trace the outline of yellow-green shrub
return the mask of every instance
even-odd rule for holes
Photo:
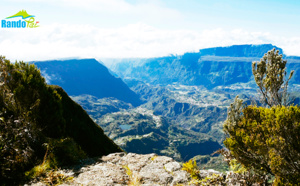
[[[227,135],[227,137],[224,143],[234,157],[248,169],[254,168],[257,171],[261,171],[275,175],[276,178],[275,183],[296,184],[300,182],[300,108],[297,106],[291,106],[287,107],[281,106],[275,106],[271,108],[266,108],[253,106],[249,106],[242,109],[238,117],[234,117],[236,118],[235,122],[228,117],[227,121],[225,122],[224,129]],[[230,117],[231,112],[235,112],[234,110],[230,110],[228,114]]]
[[[200,174],[199,174],[200,172],[197,165],[196,161],[192,159],[191,158],[188,162],[184,163],[183,164],[183,168],[181,169],[186,171],[190,174],[192,179],[196,179],[194,180],[200,179]]]

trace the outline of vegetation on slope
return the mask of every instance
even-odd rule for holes
[[[31,169],[36,166],[44,167],[53,168],[74,163],[83,158],[95,156],[100,156],[115,152],[119,152],[122,150],[103,133],[102,129],[92,121],[84,110],[79,105],[72,101],[64,91],[60,87],[47,85],[39,70],[34,65],[30,65],[23,62],[17,62],[13,63],[1,56],[0,59],[0,128],[0,183],[9,185],[19,183],[25,180],[25,172],[28,171],[26,175],[29,177],[35,176],[35,170],[39,168]]]

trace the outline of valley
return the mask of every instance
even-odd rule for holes
[[[224,134],[222,128],[227,116],[227,109],[237,95],[248,104],[258,102],[257,89],[252,73],[251,61],[259,61],[263,54],[274,47],[282,51],[281,49],[271,45],[239,45],[228,47],[220,47],[201,50],[197,53],[187,53],[181,56],[172,56],[142,59],[107,59],[103,64],[108,64],[109,70],[100,63],[96,63],[95,60],[56,61],[56,64],[52,62],[34,62],[41,70],[45,77],[49,77],[50,84],[57,84],[63,87],[75,102],[80,104],[94,120],[114,142],[127,152],[144,154],[149,153],[154,153],[171,157],[178,161],[183,162],[195,157],[201,166],[212,166],[217,169],[223,169],[224,165],[217,160],[212,153],[223,147]],[[300,61],[298,57],[285,56],[288,60],[287,71],[294,69],[295,73],[290,82],[290,90],[297,98],[300,87]],[[295,99],[295,103],[299,102],[299,99]],[[211,165],[213,161],[215,165]]]

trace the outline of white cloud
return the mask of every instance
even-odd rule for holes
[[[28,61],[75,57],[86,58],[95,58],[99,59],[103,58],[148,57],[163,56],[173,54],[182,54],[189,51],[197,51],[202,48],[221,46],[226,46],[236,44],[256,44],[271,43],[283,48],[284,52],[289,55],[300,55],[300,41],[300,37],[288,38],[274,36],[270,33],[256,32],[248,32],[244,30],[232,30],[228,31],[223,29],[204,30],[199,32],[188,30],[174,30],[158,29],[142,23],[138,23],[115,29],[104,29],[89,25],[77,25],[55,24],[32,29],[0,29],[0,55],[5,55],[8,59],[15,60],[15,59]]]
[[[85,1],[79,0],[61,0],[60,3],[63,3],[64,6],[71,6],[83,8],[90,10],[110,11],[114,11],[125,12],[130,10],[134,7],[132,5],[128,3],[123,0],[83,0]],[[57,1],[59,0],[54,0]]]
[[[34,5],[39,4],[49,8],[41,8],[46,11],[50,10],[54,11],[58,9],[58,11],[52,13],[56,15],[61,15],[60,20],[56,20],[52,19],[51,22],[58,21],[55,23],[63,23],[64,21],[71,22],[66,18],[63,17],[70,17],[70,12],[73,20],[81,19],[83,16],[87,22],[92,24],[95,22],[100,22],[104,20],[109,22],[113,25],[120,24],[124,21],[127,22],[132,20],[135,21],[139,21],[147,23],[162,23],[175,22],[183,19],[184,15],[177,10],[164,6],[160,0],[140,0],[135,3],[130,3],[123,0],[50,0],[52,1],[44,0],[5,0],[9,2],[11,1],[26,4],[24,3],[28,3]],[[43,10],[39,13],[43,16]]]

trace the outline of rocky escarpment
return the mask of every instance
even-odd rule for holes
[[[93,160],[87,164],[77,167],[73,167],[73,169],[68,169],[60,170],[58,174],[64,175],[64,177],[70,177],[63,183],[59,183],[62,185],[103,185],[111,186],[120,185],[118,186],[127,185],[142,185],[146,186],[173,185],[199,185],[199,183],[194,183],[189,173],[183,170],[182,169],[182,165],[171,158],[166,156],[159,156],[153,153],[144,155],[140,154],[130,153],[127,154],[123,152],[121,153],[114,153],[103,157],[97,161]],[[199,177],[204,180],[206,185],[239,185],[243,183],[243,180],[240,180],[236,174],[230,171],[225,174],[211,169],[207,170],[199,170]],[[55,183],[48,181],[51,179],[47,178],[42,182],[28,184],[34,186],[40,186]]]

